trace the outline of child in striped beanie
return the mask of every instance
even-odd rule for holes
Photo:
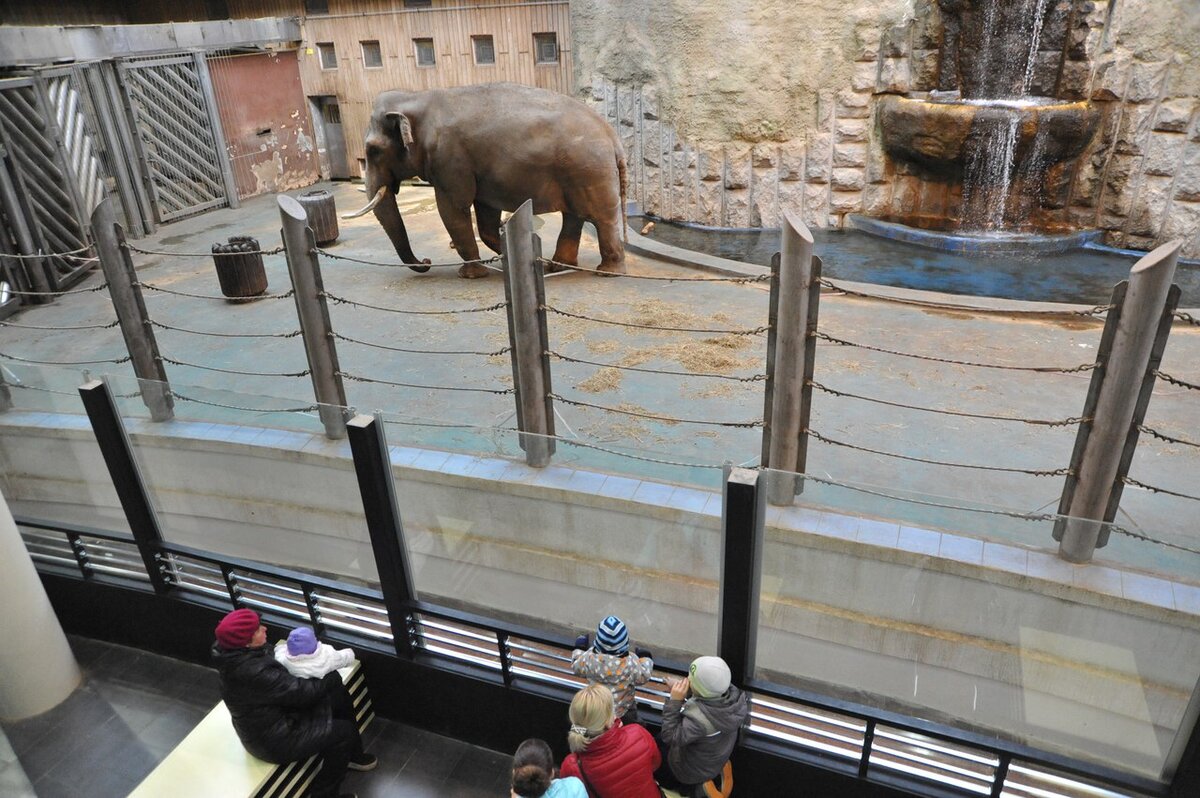
[[[572,669],[575,674],[587,678],[590,683],[598,683],[609,687],[614,697],[615,717],[626,722],[637,722],[637,711],[635,701],[636,686],[648,682],[653,670],[653,661],[648,652],[631,652],[627,627],[616,615],[609,615],[598,624],[594,641],[590,646],[587,633],[578,637],[572,656]]]

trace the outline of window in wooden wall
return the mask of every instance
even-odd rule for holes
[[[361,41],[362,55],[364,68],[372,69],[377,68],[382,68],[383,63],[380,45],[379,41]]]
[[[321,68],[325,70],[330,70],[337,69],[337,57],[334,43],[318,43],[317,46],[320,59]]]
[[[534,33],[535,57],[536,64],[549,64],[558,63],[559,59],[559,54],[556,33]]]
[[[306,15],[321,15],[329,13],[328,4],[328,0],[305,0],[304,4],[304,8]]]
[[[403,4],[405,8],[430,8],[432,5],[432,0],[404,0]]]
[[[494,65],[496,61],[495,54],[494,40],[492,36],[488,35],[471,36],[473,45],[474,57],[476,65]]]
[[[432,38],[421,38],[412,40],[415,47],[417,67],[432,67],[436,65],[436,60],[434,46]]]

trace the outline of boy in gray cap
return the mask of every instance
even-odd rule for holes
[[[704,783],[718,776],[736,744],[741,727],[746,724],[750,713],[749,697],[731,684],[730,669],[723,659],[713,656],[702,656],[691,662],[688,677],[671,683],[670,698],[665,702],[659,743],[663,753],[663,763],[656,775],[659,785],[669,789],[677,789],[686,796],[697,794]]]

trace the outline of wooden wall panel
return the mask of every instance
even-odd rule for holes
[[[432,9],[397,11],[392,7],[400,3],[377,0],[353,4],[360,11],[349,15],[337,13],[347,3],[330,0],[330,15],[305,18],[300,55],[301,75],[307,96],[329,95],[338,97],[351,165],[363,156],[362,144],[373,100],[380,92],[393,89],[414,90],[460,86],[495,81],[511,81],[566,93],[573,91],[568,0],[502,3],[484,0],[446,3],[443,11],[436,0]],[[557,36],[560,50],[559,62],[551,65],[535,65],[533,34],[553,31]],[[496,63],[487,67],[474,64],[472,35],[492,35],[495,41]],[[413,39],[433,38],[437,64],[433,67],[417,67]],[[384,67],[375,69],[363,68],[361,41],[379,41]],[[333,42],[339,66],[334,70],[322,70],[316,45]]]

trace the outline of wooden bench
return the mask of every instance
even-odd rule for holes
[[[289,798],[302,795],[321,766],[320,757],[314,756],[304,761],[278,765],[264,762],[245,751],[233,727],[229,711],[222,700],[131,793],[131,798],[211,798],[215,796],[246,796],[254,798]],[[360,732],[366,729],[374,715],[360,663],[339,670],[352,699]]]

